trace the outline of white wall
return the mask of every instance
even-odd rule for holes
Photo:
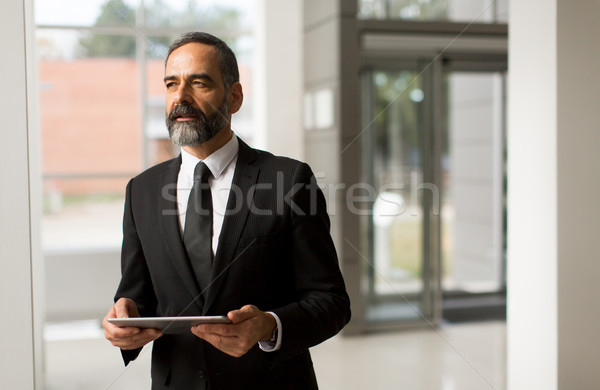
[[[453,237],[452,252],[452,282],[457,283],[453,288],[475,292],[493,291],[501,288],[502,272],[503,200],[503,181],[504,169],[501,107],[503,103],[503,92],[501,75],[488,73],[467,73],[455,72],[448,77],[449,103],[449,137],[451,176],[449,191],[454,209],[452,233]]]
[[[303,78],[302,55],[303,30],[302,23],[302,0],[258,0],[256,47],[256,76],[253,80],[253,84],[257,123],[255,147],[265,149],[275,154],[304,160],[304,148],[302,112]]]
[[[37,388],[42,388],[41,367],[41,317],[37,315],[42,311],[38,306],[34,307],[33,302],[38,290],[34,288],[39,280],[39,231],[37,224],[39,213],[38,180],[29,180],[39,174],[38,166],[37,139],[35,117],[36,98],[27,92],[33,90],[31,76],[36,74],[32,65],[32,1],[4,1],[0,3],[0,23],[3,27],[0,41],[4,54],[0,66],[0,73],[5,78],[0,98],[0,115],[2,119],[2,150],[0,168],[0,181],[2,188],[0,195],[0,258],[2,262],[2,271],[0,275],[0,307],[3,319],[0,323],[0,374],[3,389],[32,389],[37,381]],[[36,155],[30,162],[30,151]]]
[[[557,351],[557,296],[556,275],[557,259],[556,236],[557,232],[556,209],[556,138],[557,126],[555,113],[556,109],[556,26],[554,22],[557,5],[539,0],[517,0],[510,4],[508,115],[508,193],[507,340],[507,382],[509,390],[528,389],[556,389]]]
[[[598,336],[600,309],[596,298],[600,296],[600,264],[597,259],[599,253],[600,187],[597,170],[600,165],[600,78],[598,72],[600,61],[597,40],[600,35],[600,3],[583,0],[514,0],[510,5],[509,63],[508,198],[508,390],[528,389],[563,390],[597,388],[600,378],[597,365],[600,360],[600,342]]]

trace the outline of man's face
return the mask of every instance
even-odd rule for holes
[[[168,59],[165,70],[166,102],[166,121],[172,141],[179,146],[192,146],[206,142],[222,129],[229,126],[230,116],[228,98],[225,90],[221,73],[218,66],[219,62],[218,54],[212,46],[196,43],[190,43],[180,47],[172,52]]]

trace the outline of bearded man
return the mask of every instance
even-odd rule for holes
[[[195,32],[184,34],[171,44],[165,64],[166,122],[172,142],[181,147],[181,154],[176,158],[153,167],[134,178],[127,184],[123,227],[122,278],[112,307],[103,321],[106,338],[121,349],[125,364],[136,358],[144,345],[153,342],[152,361],[152,389],[303,389],[318,389],[308,348],[338,333],[350,319],[350,305],[329,230],[330,226],[324,198],[308,165],[251,148],[233,134],[230,123],[232,115],[241,108],[243,97],[235,55],[223,41],[209,34]],[[195,316],[222,315],[229,318],[230,324],[202,324],[174,333],[151,328],[119,327],[109,322],[109,318],[138,317]]]

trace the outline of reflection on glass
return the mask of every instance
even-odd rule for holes
[[[368,301],[367,318],[372,321],[398,319],[419,319],[422,307],[423,279],[423,215],[418,192],[423,181],[421,154],[422,148],[422,132],[421,105],[424,98],[422,80],[415,71],[386,72],[373,71],[370,78],[373,91],[372,97],[371,118],[366,119],[368,124],[372,121],[370,135],[370,174],[373,186],[377,192],[371,220],[373,267],[368,270]]]

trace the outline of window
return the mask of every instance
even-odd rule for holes
[[[358,18],[363,19],[397,19],[419,21],[442,21],[488,23],[506,23],[508,19],[508,0],[502,0],[494,1],[490,0],[359,0]]]
[[[227,41],[237,55],[242,83],[246,97],[243,109],[234,116],[232,127],[237,134],[251,143],[253,124],[251,87],[254,41],[255,1],[215,0],[199,2],[191,0],[91,0],[83,2],[75,0],[37,0],[35,4],[36,44],[39,83],[44,213],[42,220],[42,234],[45,263],[46,316],[45,341],[103,335],[98,322],[110,305],[119,279],[119,259],[124,192],[127,181],[148,167],[177,155],[178,151],[170,142],[164,120],[164,86],[162,80],[168,43],[185,31],[198,30],[209,32]],[[62,388],[73,379],[58,373],[61,351],[53,344],[47,348],[47,378],[49,387]]]

